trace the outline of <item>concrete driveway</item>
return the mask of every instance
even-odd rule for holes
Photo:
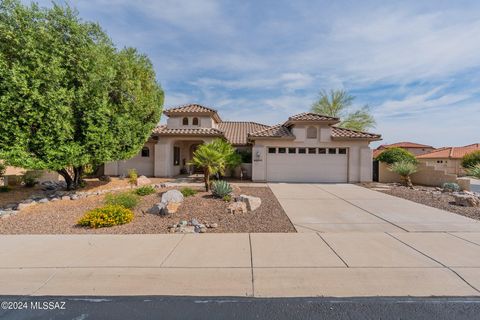
[[[472,219],[389,195],[351,184],[306,184],[276,183],[268,185],[276,196],[298,232],[433,232],[465,232],[480,231],[480,222]]]

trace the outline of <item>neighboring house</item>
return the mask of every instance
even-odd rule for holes
[[[435,150],[436,149],[432,146],[421,144],[410,142],[400,142],[396,143],[390,144],[385,144],[381,145],[375,149],[373,153],[373,157],[374,159],[379,155],[385,150],[389,148],[396,147],[404,149],[416,156],[431,152]]]
[[[475,143],[477,144],[473,144],[460,147],[447,147],[436,149],[435,151],[417,156],[417,159],[421,162],[429,164],[434,166],[439,169],[445,169],[447,173],[459,175],[460,176],[465,175],[464,169],[461,165],[462,159],[465,155],[474,151],[480,150],[480,143]]]
[[[156,127],[140,153],[130,160],[113,162],[105,164],[105,175],[125,175],[131,167],[136,169],[139,174],[158,177],[171,177],[184,172],[192,172],[193,168],[188,165],[198,145],[209,142],[216,138],[225,138],[238,149],[252,151],[252,180],[257,181],[322,182],[348,182],[371,181],[372,175],[372,152],[369,146],[371,141],[382,140],[380,135],[341,128],[334,126],[340,122],[338,118],[329,117],[314,113],[303,113],[290,117],[285,123],[273,126],[250,122],[222,121],[216,110],[196,104],[190,104],[165,110],[164,114],[168,117],[167,124]]]

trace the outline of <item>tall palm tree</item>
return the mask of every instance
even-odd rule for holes
[[[344,128],[362,131],[375,127],[376,122],[370,112],[368,105],[363,106],[361,109],[353,111],[349,111],[355,97],[351,95],[345,90],[331,90],[328,92],[324,90],[320,91],[318,100],[312,105],[311,110],[313,112],[333,117],[337,117],[342,120],[338,126]]]

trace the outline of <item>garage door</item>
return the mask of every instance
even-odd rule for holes
[[[268,181],[279,182],[348,182],[348,148],[327,148],[267,147],[267,159],[266,168]]]

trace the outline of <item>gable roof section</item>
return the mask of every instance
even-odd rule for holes
[[[460,159],[467,154],[476,151],[480,150],[480,143],[478,143],[460,147],[446,147],[438,149],[432,152],[417,156],[418,159]]]
[[[254,122],[242,122],[228,121],[219,123],[219,130],[223,131],[226,138],[231,144],[236,145],[246,145],[248,142],[248,134],[270,128],[270,126]]]
[[[331,135],[332,139],[364,139],[373,141],[380,140],[381,140],[381,135],[377,134],[360,131],[332,126],[332,133]]]
[[[217,110],[197,104],[188,104],[170,108],[163,111],[164,114],[168,116],[178,116],[195,114],[204,115],[210,115],[217,123],[222,121],[219,116]]]
[[[289,129],[285,126],[281,124],[279,124],[259,131],[253,132],[248,134],[248,137],[256,138],[260,138],[264,137],[269,138],[295,138],[295,137]]]
[[[288,119],[283,125],[288,126],[298,122],[319,122],[331,124],[335,124],[340,122],[340,119],[335,117],[326,116],[321,114],[310,112],[305,112],[303,113],[297,114],[290,117]]]
[[[398,143],[380,145],[377,149],[394,147],[407,148],[434,148],[433,146],[421,144],[410,142],[396,142]]]
[[[169,135],[190,136],[213,136],[222,137],[224,136],[223,132],[217,129],[213,128],[182,128],[170,129],[165,126],[166,125],[157,126],[153,131],[153,134],[161,136]]]

